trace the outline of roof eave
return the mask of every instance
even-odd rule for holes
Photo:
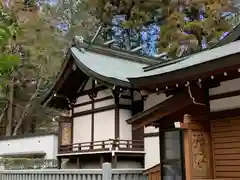
[[[142,89],[144,89],[152,85],[152,86],[156,86],[159,88],[165,88],[167,84],[168,85],[174,85],[178,83],[194,80],[201,78],[203,79],[217,73],[222,73],[222,71],[224,71],[229,70],[233,68],[238,69],[240,65],[239,57],[240,53],[236,53],[228,56],[222,57],[218,59],[212,60],[212,61],[199,64],[192,66],[186,68],[180,69],[162,74],[157,74],[149,76],[140,77],[132,78],[128,78],[129,81],[136,87]]]
[[[114,78],[110,77],[106,77],[102,75],[97,73],[89,68],[79,61],[77,60],[78,58],[73,54],[75,53],[71,53],[74,59],[76,64],[81,70],[82,71],[87,75],[90,77],[91,77],[101,83],[107,86],[119,86],[125,88],[133,88],[132,84],[130,82],[124,81]]]
[[[46,106],[49,101],[51,100],[52,96],[54,96],[55,92],[59,87],[60,82],[62,77],[63,76],[65,71],[70,59],[70,51],[68,50],[66,54],[65,58],[60,71],[57,76],[54,82],[46,94],[43,98],[42,102],[41,100],[41,105]]]

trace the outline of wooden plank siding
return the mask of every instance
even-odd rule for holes
[[[147,176],[148,178],[148,180],[160,180],[161,178],[160,174],[160,170],[158,171],[149,173]]]
[[[231,118],[216,120],[211,121],[212,140],[213,150],[214,170],[215,178],[221,178],[234,180],[236,179],[240,179],[240,117],[234,117],[236,118]]]
[[[161,180],[160,168],[160,164],[159,164],[157,165],[156,165],[144,171],[143,174],[147,176],[147,180]]]

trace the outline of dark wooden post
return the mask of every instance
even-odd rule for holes
[[[61,157],[57,157],[57,169],[61,169],[62,160]]]
[[[115,154],[113,155],[112,156],[112,168],[116,169],[117,167],[117,155]]]
[[[101,169],[104,162],[104,155],[101,155],[100,158],[100,167]]]
[[[81,158],[77,157],[77,168],[80,169],[81,169],[81,166],[80,159]]]

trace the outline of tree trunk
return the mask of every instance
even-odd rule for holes
[[[8,108],[8,103],[3,110],[1,115],[0,116],[0,124],[2,122],[5,116],[5,114]]]
[[[13,108],[14,92],[14,78],[13,76],[9,86],[9,102],[7,112],[7,123],[6,132],[6,136],[10,136],[12,135],[13,123]]]
[[[33,102],[38,95],[42,80],[41,81],[40,79],[35,92],[31,97],[28,103],[25,107],[19,118],[16,126],[13,132],[13,135],[17,135],[17,133],[19,129],[22,125],[24,121],[24,119],[28,113],[29,110],[32,105]]]

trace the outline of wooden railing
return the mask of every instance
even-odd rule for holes
[[[102,151],[116,150],[123,151],[143,151],[144,149],[144,141],[138,140],[124,140],[108,139],[110,140],[98,141],[88,142],[78,143],[67,145],[61,145],[59,151],[59,153],[68,153],[83,152]]]

